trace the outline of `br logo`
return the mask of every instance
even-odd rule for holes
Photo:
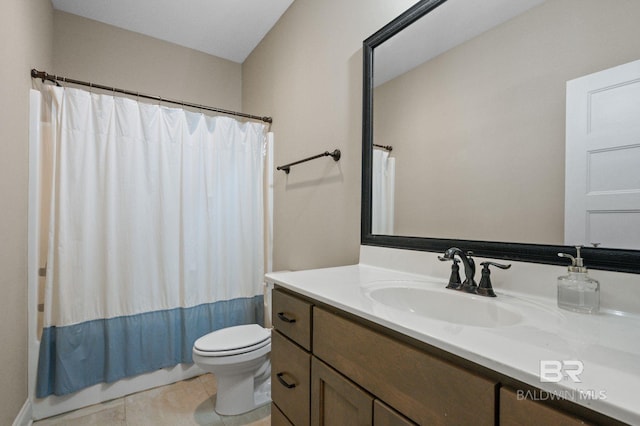
[[[576,383],[580,383],[581,381],[579,375],[584,371],[584,366],[582,361],[574,360],[565,360],[561,361],[557,360],[540,360],[540,382],[551,382],[558,383],[566,377]]]

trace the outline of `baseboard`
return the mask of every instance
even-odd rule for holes
[[[12,426],[31,426],[33,422],[32,417],[32,407],[31,403],[28,398],[23,405],[20,411],[14,421]]]

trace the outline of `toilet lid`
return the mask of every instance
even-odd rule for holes
[[[270,339],[270,331],[256,324],[245,325],[230,327],[218,330],[201,337],[195,341],[194,346],[197,350],[207,352],[230,355],[239,352],[246,352],[253,349],[257,349],[269,343]]]

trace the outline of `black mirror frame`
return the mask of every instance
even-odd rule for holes
[[[476,256],[509,260],[558,265],[567,265],[567,260],[558,257],[558,252],[575,253],[575,248],[569,246],[496,242],[383,235],[372,234],[372,211],[371,206],[372,190],[373,114],[373,80],[374,48],[395,35],[411,24],[448,0],[422,0],[416,4],[372,35],[363,42],[363,121],[362,134],[363,140],[362,161],[361,244],[365,245],[434,252],[442,252],[448,248],[454,246],[473,251]],[[582,253],[588,268],[640,274],[640,250],[631,250],[584,247]]]

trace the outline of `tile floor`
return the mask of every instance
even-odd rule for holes
[[[87,426],[91,425],[104,426],[126,425],[131,426],[171,426],[194,425],[236,426],[270,426],[270,404],[239,416],[221,416],[214,412],[214,404],[217,387],[215,379],[210,373],[195,378],[152,389],[43,420],[34,422],[34,426]]]

